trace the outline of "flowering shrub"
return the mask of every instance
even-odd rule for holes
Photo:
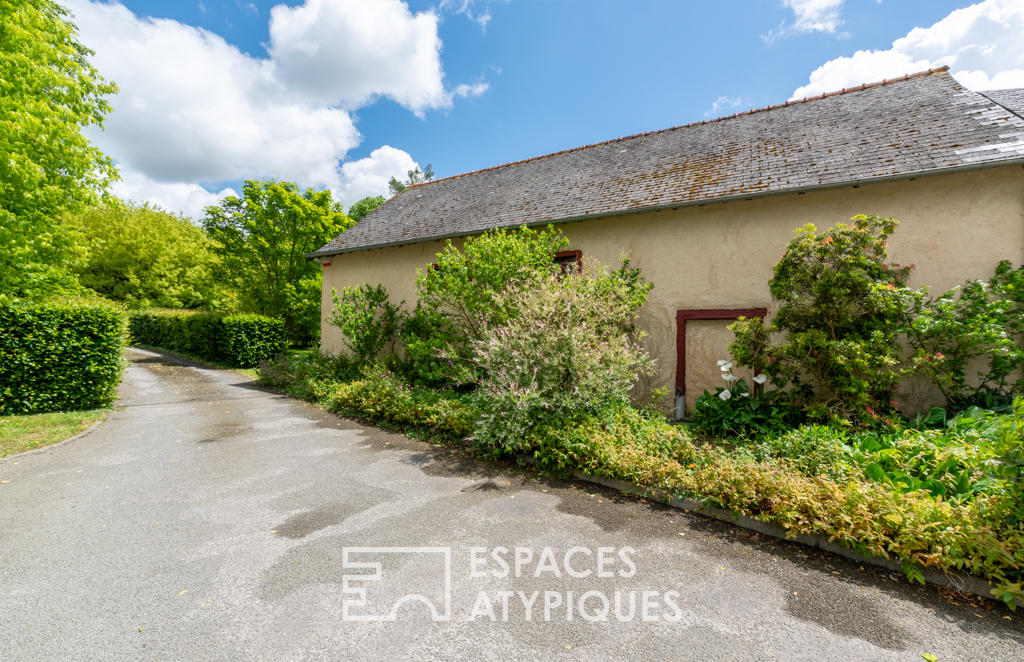
[[[527,448],[533,427],[575,419],[628,404],[630,390],[641,375],[653,373],[654,363],[629,334],[650,286],[641,278],[631,280],[620,276],[630,272],[627,260],[619,271],[610,273],[598,262],[588,259],[581,274],[565,276],[549,272],[527,285],[515,284],[493,295],[493,308],[505,312],[481,325],[480,339],[473,342],[474,365],[481,378],[472,398],[481,412],[473,436],[487,445],[512,449]]]
[[[733,363],[720,359],[718,363],[728,388],[718,387],[713,395],[706,390],[695,402],[694,419],[694,431],[709,435],[718,436],[736,435],[745,437],[789,430],[799,424],[800,412],[787,402],[785,395],[777,391],[750,393],[745,381],[736,377],[732,371]],[[761,374],[753,377],[753,381],[759,386],[767,382],[767,375]]]
[[[887,263],[887,240],[899,224],[895,219],[861,215],[854,218],[853,225],[840,224],[820,234],[812,224],[797,230],[797,237],[790,242],[768,285],[773,299],[781,304],[769,326],[759,319],[741,319],[730,327],[737,336],[729,348],[737,363],[767,374],[778,389],[785,389],[788,397],[813,421],[867,425],[892,424],[897,414],[893,397],[900,375],[899,319],[903,308],[905,283],[912,268]],[[785,332],[785,339],[773,343],[771,335]]]

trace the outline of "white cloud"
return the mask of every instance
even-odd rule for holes
[[[183,213],[195,220],[202,218],[206,207],[217,205],[221,198],[231,195],[237,196],[238,192],[231,188],[224,188],[218,192],[214,193],[197,184],[180,182],[156,182],[133,170],[122,170],[122,181],[114,183],[111,193],[124,200],[146,201],[175,213]]]
[[[796,20],[793,29],[800,32],[812,32],[817,31],[833,33],[842,22],[840,18],[840,10],[845,0],[785,0],[784,5],[793,9]]]
[[[915,28],[906,36],[894,42],[892,49],[875,51],[859,51],[850,57],[843,57],[827,62],[811,74],[809,84],[797,89],[792,98],[797,99],[947,65],[957,80],[971,89],[978,90],[1024,87],[1024,0],[986,0],[980,3],[955,11],[929,28]]]
[[[795,21],[791,26],[784,19],[778,27],[770,31],[766,35],[762,35],[762,39],[769,44],[777,38],[795,33],[820,32],[834,33],[843,22],[839,14],[845,0],[784,0],[783,4],[793,10]]]
[[[121,92],[110,100],[115,111],[106,119],[106,131],[89,130],[89,138],[118,162],[124,181],[115,188],[115,194],[195,214],[217,198],[201,184],[253,178],[277,178],[340,192],[369,190],[367,182],[378,182],[374,193],[385,194],[390,175],[400,176],[416,164],[408,154],[387,146],[355,164],[341,164],[346,154],[362,140],[350,112],[380,97],[388,97],[416,113],[451,107],[453,97],[477,96],[488,88],[483,82],[446,89],[440,57],[441,42],[437,34],[438,17],[432,12],[412,13],[400,0],[310,0],[294,9],[280,4],[271,11],[269,58],[248,56],[216,34],[172,20],[140,18],[121,5],[90,0],[63,0],[73,13],[82,41],[96,52],[92,62],[106,78],[119,84]],[[365,176],[370,163],[402,166],[381,180]],[[362,185],[346,179],[359,176]]]
[[[428,109],[450,107],[451,96],[444,86],[440,52],[442,44],[437,32],[438,16],[431,12],[411,13],[407,5],[399,0],[307,0],[303,5],[292,8],[282,4],[272,8],[270,27],[270,54],[290,89],[304,93],[307,97],[318,102],[354,109],[366,104],[378,96],[388,97],[419,114]]]
[[[479,24],[481,28],[481,31],[485,31],[487,25],[492,18],[489,9],[486,9],[481,13],[474,11],[474,0],[441,0],[439,9],[465,15],[468,19]]]
[[[419,166],[405,151],[388,146],[384,146],[373,151],[368,157],[343,164],[341,176],[342,183],[333,190],[335,197],[347,206],[365,197],[379,195],[388,196],[388,181],[394,176],[404,180],[407,172]]]
[[[454,90],[454,95],[464,98],[473,97],[477,97],[486,92],[489,88],[489,84],[485,82],[480,81],[471,85],[467,84],[459,84]]]
[[[711,109],[704,113],[704,117],[715,117],[719,116],[722,110],[738,107],[742,104],[742,100],[739,98],[730,98],[726,96],[720,96],[712,105]]]

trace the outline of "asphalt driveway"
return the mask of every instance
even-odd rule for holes
[[[921,660],[925,651],[943,660],[1024,660],[1024,614],[949,604],[931,587],[913,587],[885,572],[584,484],[548,480],[516,467],[483,463],[442,448],[337,418],[302,403],[261,390],[237,373],[193,368],[149,352],[133,349],[118,411],[84,437],[46,451],[0,459],[0,562],[0,660],[555,660]]]

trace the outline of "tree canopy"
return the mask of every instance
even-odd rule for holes
[[[94,208],[81,215],[77,223],[89,255],[75,268],[81,284],[112,300],[121,301],[133,307],[153,306],[211,310],[226,310],[232,307],[231,297],[217,282],[215,274],[220,261],[207,234],[185,217],[172,214],[154,206],[112,202]]]
[[[243,309],[284,319],[288,338],[294,342],[310,344],[319,337],[321,286],[321,267],[303,255],[318,249],[353,224],[328,190],[300,189],[295,183],[249,180],[243,185],[243,197],[227,196],[216,206],[207,207],[203,226],[215,241],[221,260],[220,275],[223,282],[233,282],[240,295],[240,304]]]
[[[347,213],[348,217],[354,222],[358,222],[364,217],[373,211],[379,206],[385,202],[385,198],[381,196],[370,196],[362,199],[351,205]]]
[[[68,11],[51,0],[0,0],[0,302],[78,290],[74,277],[66,268],[81,256],[73,233],[63,226],[61,218],[96,203],[111,181],[118,177],[113,161],[105,156],[82,135],[81,129],[91,124],[100,125],[111,108],[103,97],[118,92],[115,84],[106,82],[86,60],[93,53],[77,40],[77,28],[67,20]]]

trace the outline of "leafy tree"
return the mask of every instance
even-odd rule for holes
[[[76,219],[89,255],[75,268],[81,284],[110,299],[124,302],[133,307],[153,306],[210,310],[226,310],[232,305],[230,295],[216,282],[215,275],[219,261],[212,242],[202,230],[185,217],[171,214],[157,207],[114,201],[91,209]]]
[[[427,164],[424,170],[421,172],[418,166],[412,170],[407,172],[408,178],[406,182],[402,183],[393,176],[389,182],[389,188],[391,196],[394,196],[401,192],[410,185],[422,183],[432,180],[434,176],[431,164]]]
[[[898,226],[896,219],[859,215],[852,225],[840,224],[820,234],[812,224],[798,229],[769,282],[770,295],[780,305],[769,326],[759,319],[742,319],[730,327],[737,337],[729,347],[738,364],[766,373],[778,389],[789,387],[789,396],[802,407],[812,421],[869,424],[881,423],[895,414],[894,394],[900,374],[899,322],[904,300],[905,284],[912,268],[886,263],[888,239]],[[771,334],[786,333],[785,339],[773,343]]]
[[[385,198],[381,196],[370,196],[362,199],[351,205],[347,213],[348,216],[354,223],[359,221],[364,217],[373,211],[379,206],[385,202]]]
[[[112,160],[106,157],[83,136],[80,129],[92,124],[100,125],[111,108],[103,97],[117,92],[116,86],[102,79],[86,58],[93,53],[77,40],[77,28],[67,20],[68,11],[52,0],[0,0],[0,302],[78,291],[76,280],[67,268],[81,256],[74,234],[60,223],[66,213],[76,213],[93,204],[118,175]]]
[[[232,280],[240,294],[241,307],[256,313],[283,318],[288,339],[297,343],[312,344],[319,338],[322,271],[318,264],[305,258],[304,254],[318,249],[352,225],[352,221],[342,211],[341,205],[333,201],[330,190],[300,190],[296,184],[285,182],[247,180],[244,185],[242,198],[228,196],[217,206],[207,207],[203,225],[217,244],[217,250],[222,259],[222,278]]]

